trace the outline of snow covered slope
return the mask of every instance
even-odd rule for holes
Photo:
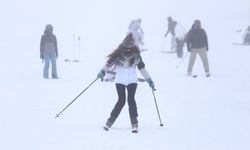
[[[221,150],[249,150],[250,127],[250,69],[249,65],[250,47],[231,45],[242,40],[241,32],[235,32],[240,29],[244,30],[249,24],[250,12],[248,0],[240,0],[236,2],[218,1],[179,0],[175,1],[161,0],[150,1],[136,0],[117,1],[113,0],[102,1],[58,0],[51,1],[11,0],[0,5],[1,26],[0,47],[2,53],[0,61],[0,103],[0,149],[5,150],[123,150]],[[139,83],[136,95],[139,117],[139,134],[131,134],[127,104],[110,131],[106,132],[102,128],[117,99],[114,83],[105,83],[98,80],[69,107],[59,118],[55,119],[55,115],[71,101],[96,78],[97,74],[106,61],[105,57],[117,46],[127,32],[127,27],[131,20],[140,17],[142,20],[142,27],[145,33],[145,48],[150,49],[142,54],[145,64],[155,83],[157,89],[155,93],[164,127],[160,127],[151,89],[148,87],[147,83]],[[208,35],[210,48],[208,54],[211,71],[211,78],[206,78],[200,61],[198,57],[193,71],[198,75],[197,79],[187,77],[186,72],[188,61],[188,56],[183,62],[179,68],[175,67],[182,61],[173,54],[166,54],[160,53],[164,40],[166,50],[170,45],[169,39],[163,40],[167,27],[166,18],[170,15],[184,26],[188,31],[194,19],[200,19]],[[41,36],[47,23],[51,23],[54,27],[54,32],[57,36],[59,48],[58,70],[59,80],[43,80],[42,75],[43,64],[39,58],[39,44]],[[81,35],[81,58],[79,63],[73,63],[63,62],[67,58],[72,59],[73,39],[73,34]],[[184,55],[188,55],[185,48]]]

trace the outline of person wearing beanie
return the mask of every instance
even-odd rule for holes
[[[48,79],[49,78],[48,73],[49,75],[49,70],[50,64],[51,62],[52,70],[52,78],[54,79],[58,79],[57,73],[57,69],[56,60],[58,58],[58,54],[57,41],[56,37],[53,33],[53,27],[51,24],[47,24],[49,25],[46,25],[44,33],[41,38],[40,43],[40,57],[45,63],[43,71],[43,75],[44,79]]]
[[[134,39],[131,32],[125,38],[121,44],[110,54],[108,55],[108,59],[105,65],[98,74],[97,77],[102,79],[105,75],[105,73],[110,67],[115,67],[116,71],[115,80],[116,89],[118,94],[118,100],[113,109],[104,127],[105,130],[108,130],[112,126],[119,115],[126,102],[126,89],[127,91],[127,100],[129,108],[129,112],[132,128],[132,132],[137,132],[138,126],[138,122],[137,117],[138,117],[136,101],[135,100],[135,96],[137,85],[138,79],[137,77],[136,66],[140,72],[149,84],[150,87],[154,89],[154,83],[151,78],[149,74],[145,68],[145,65],[140,54],[139,48],[135,44]]]
[[[187,49],[189,53],[190,51],[190,57],[187,71],[189,76],[193,76],[192,73],[193,67],[194,64],[196,59],[196,55],[199,54],[200,58],[201,58],[206,75],[208,77],[210,76],[208,60],[207,54],[208,48],[208,40],[207,35],[204,29],[202,27],[201,29],[201,24],[200,20],[195,20],[194,23],[191,28],[186,37],[187,42]],[[196,75],[194,76],[195,77],[196,77]]]

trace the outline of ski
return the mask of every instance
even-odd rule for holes
[[[175,51],[160,51],[161,53],[170,54],[175,54],[177,52]]]
[[[68,62],[81,62],[78,60],[74,60],[66,59],[63,61]]]
[[[138,133],[138,128],[134,128],[134,130],[133,128],[131,132],[134,133]],[[109,128],[106,126],[105,126],[102,128],[106,131],[109,131]]]
[[[70,59],[66,59],[63,61],[67,62],[71,62],[71,60]]]
[[[192,75],[193,78],[197,78],[199,76],[196,75]]]
[[[189,74],[187,75],[190,77],[195,78],[199,77],[195,74],[196,75]]]

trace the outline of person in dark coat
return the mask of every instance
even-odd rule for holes
[[[193,65],[194,65],[196,59],[196,55],[199,54],[200,58],[201,58],[206,75],[208,77],[210,76],[208,60],[207,54],[208,48],[208,40],[207,35],[204,29],[202,28],[201,27],[201,21],[199,20],[195,20],[190,31],[188,33],[186,39],[188,52],[191,52],[187,71],[189,76],[192,76]]]
[[[54,79],[58,79],[57,70],[56,59],[58,58],[58,54],[57,41],[56,37],[53,33],[53,26],[49,24],[47,25],[46,25],[44,33],[41,38],[40,45],[40,57],[45,63],[43,71],[43,76],[46,80],[47,79],[49,78],[48,73],[49,75],[49,70],[50,64],[51,62],[52,70],[52,78]]]
[[[137,132],[138,124],[137,116],[138,117],[136,101],[134,96],[135,96],[137,85],[138,79],[136,69],[137,67],[138,69],[149,84],[150,87],[154,89],[154,83],[145,68],[145,65],[140,55],[140,51],[138,47],[135,43],[132,33],[129,33],[125,38],[121,44],[112,53],[108,55],[108,60],[105,65],[98,74],[97,77],[102,79],[105,75],[105,73],[110,67],[115,67],[116,73],[115,78],[116,88],[118,95],[118,100],[111,113],[105,125],[104,129],[107,130],[111,127],[119,115],[126,102],[126,89],[127,91],[127,99],[129,108],[129,112],[132,128],[132,132],[135,131]]]

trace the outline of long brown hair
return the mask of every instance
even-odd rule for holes
[[[120,55],[128,50],[132,53],[135,53],[140,54],[139,48],[135,45],[133,47],[129,48],[127,48],[121,44],[117,47],[119,48],[117,48],[111,53],[107,56],[108,58],[108,62],[109,62],[120,56],[122,56]]]

